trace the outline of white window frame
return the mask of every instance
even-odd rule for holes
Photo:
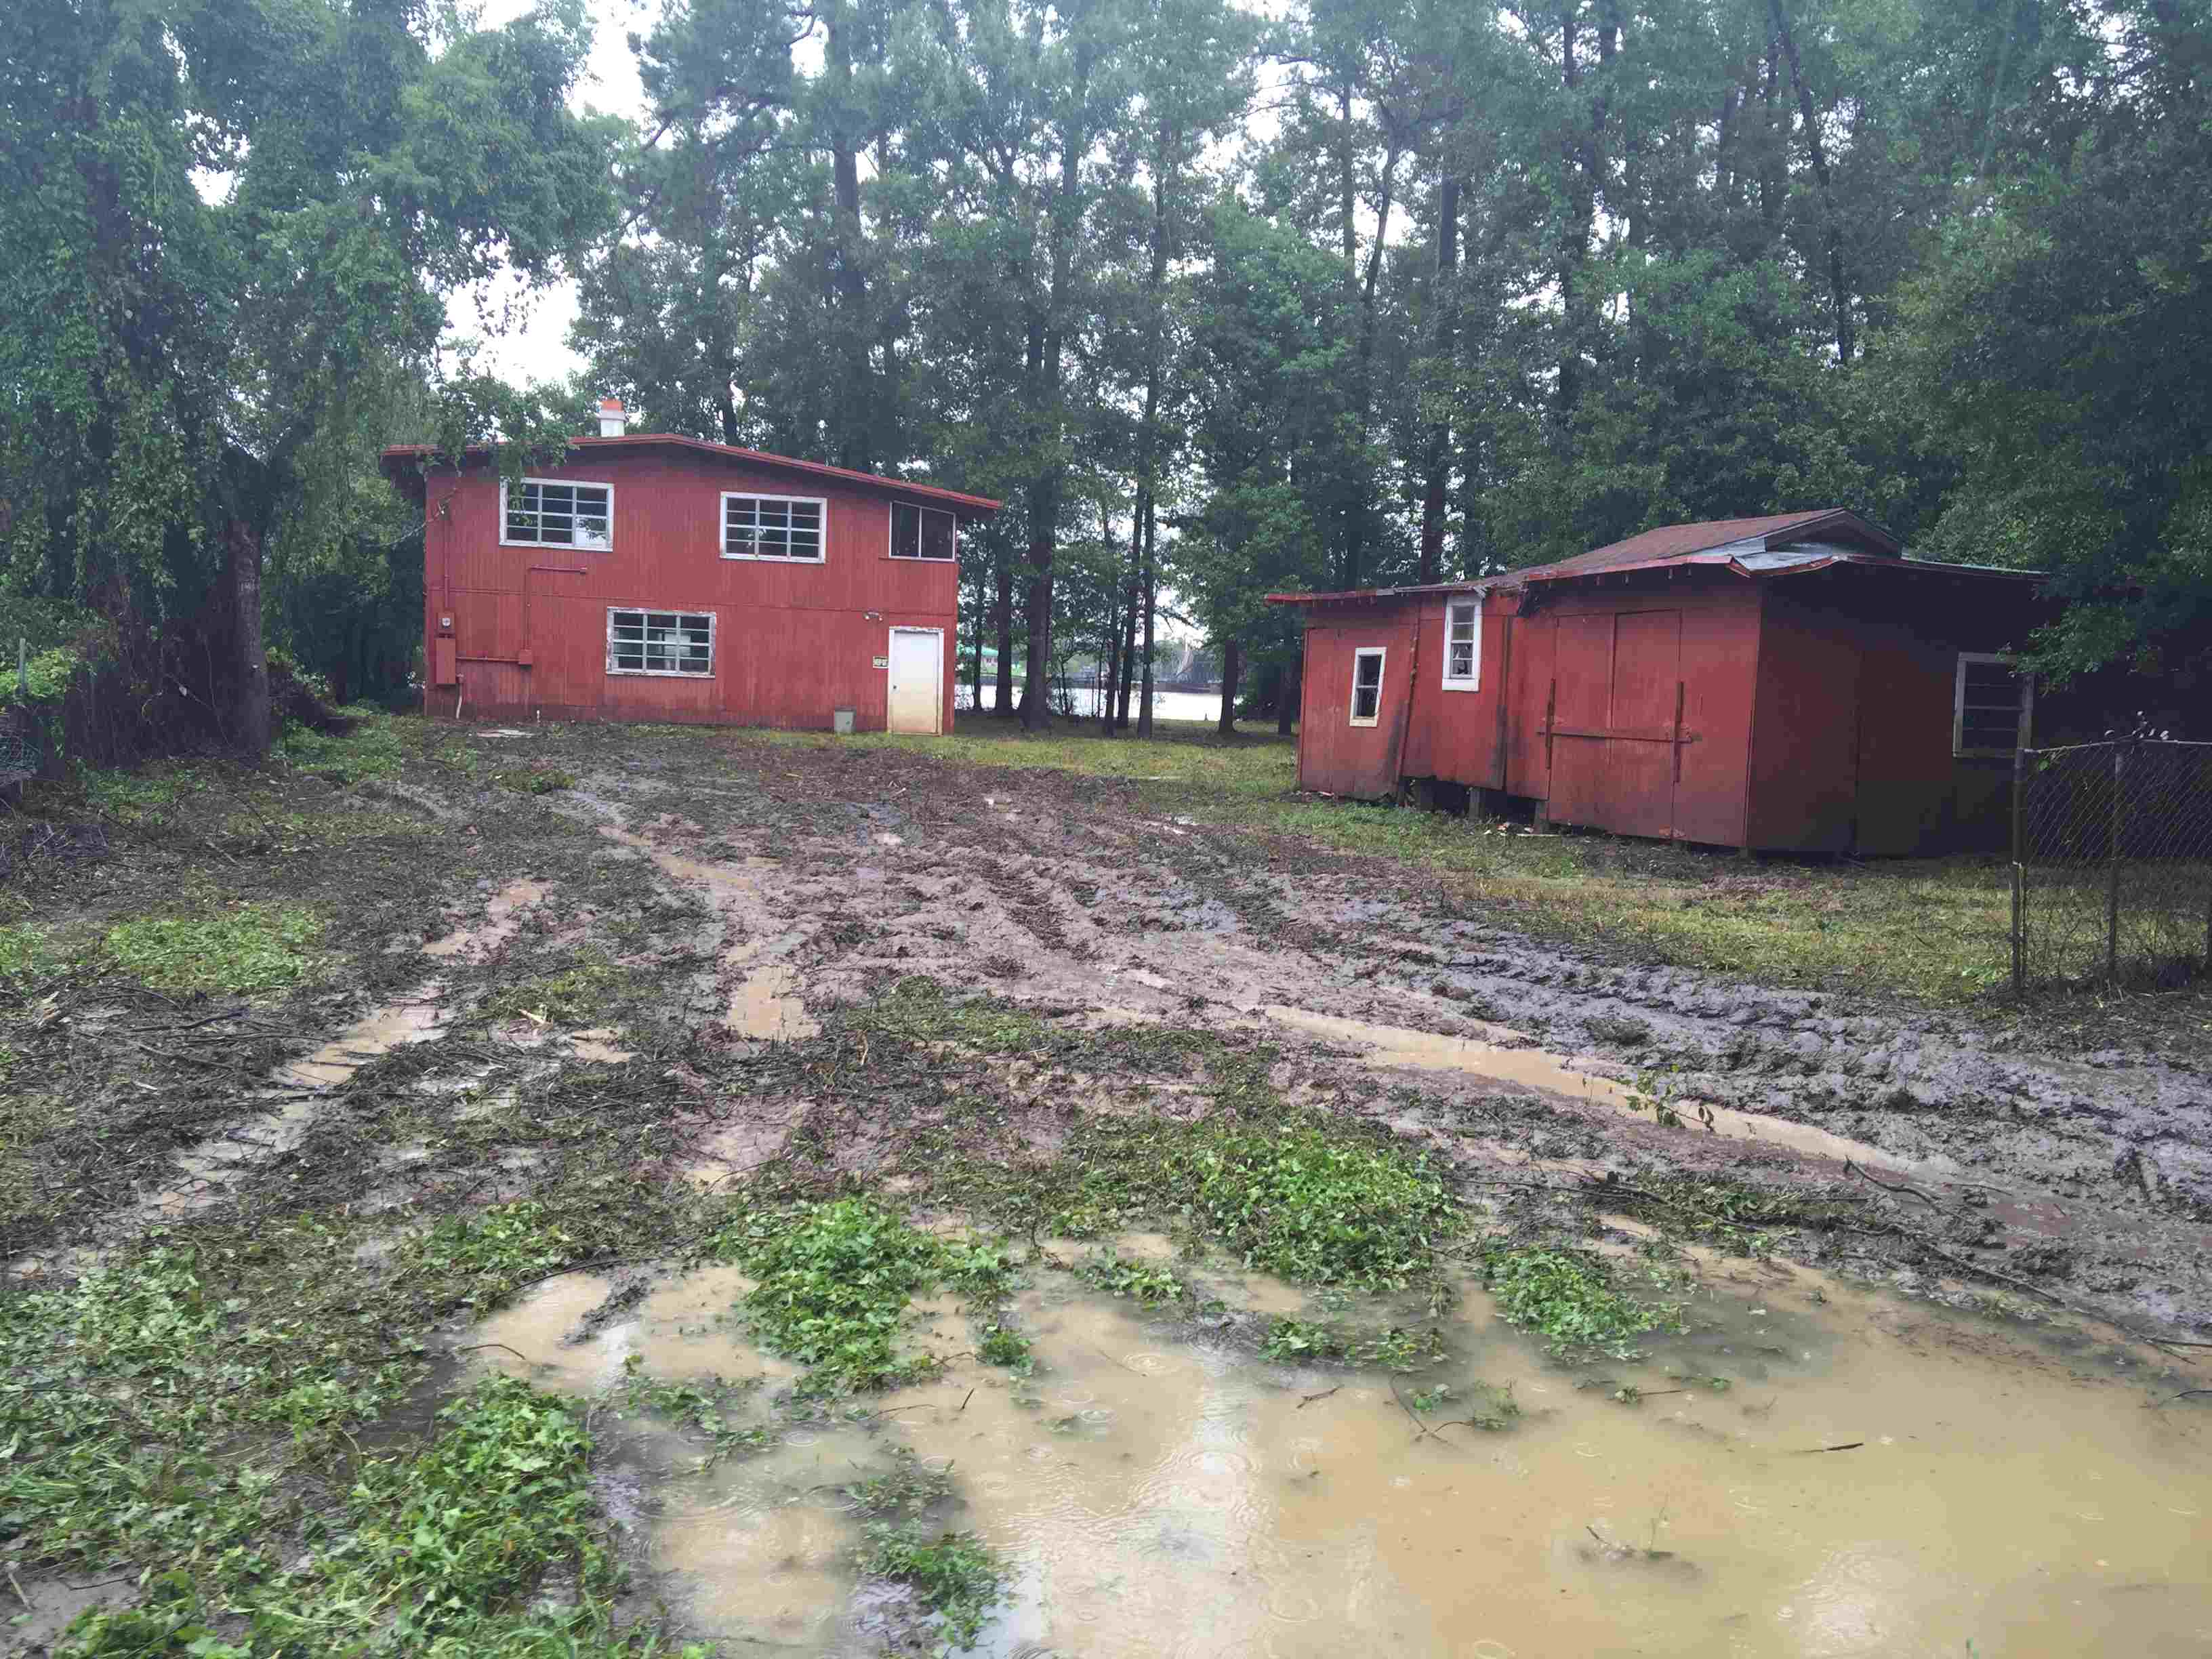
[[[958,556],[959,524],[957,514],[951,508],[915,501],[892,500],[886,513],[886,556],[901,562],[957,564]],[[953,551],[949,557],[941,559],[931,557],[919,550],[921,544],[921,525],[918,520],[917,551],[910,556],[896,551],[896,528],[897,509],[902,506],[913,507],[919,513],[942,513],[952,520]]]
[[[536,548],[552,547],[603,552],[612,551],[615,516],[615,488],[611,481],[526,477],[512,482],[531,486],[599,489],[605,491],[607,506],[607,533],[605,541],[587,541],[573,537],[574,514],[571,515],[572,539],[565,543],[512,538],[508,532],[508,494],[510,481],[502,477],[500,484],[499,516],[500,545]]]
[[[665,678],[697,683],[710,682],[719,678],[718,618],[716,611],[685,611],[677,607],[629,604],[610,604],[607,607],[605,645],[605,672],[611,676],[635,676]],[[704,616],[708,623],[708,667],[703,674],[680,669],[617,666],[616,659],[616,617],[620,615],[635,615],[643,617],[657,612],[673,615],[680,619]]]
[[[2033,702],[2033,677],[2019,671],[2017,656],[2008,653],[1960,652],[1954,667],[1954,758],[1979,757],[2011,760],[2032,728]],[[1973,664],[1999,664],[2014,671],[2018,678],[2019,693],[2013,743],[2002,749],[1966,747],[1966,684],[1968,666]],[[1997,705],[1977,705],[1980,712],[1991,712]]]
[[[1442,688],[1448,690],[1478,691],[1480,688],[1482,625],[1484,618],[1483,595],[1477,594],[1468,598],[1447,599],[1444,610]],[[1472,610],[1472,666],[1469,674],[1456,677],[1452,673],[1453,637],[1453,613],[1460,610]]]
[[[1350,726],[1357,727],[1373,727],[1378,725],[1387,678],[1387,647],[1358,647],[1354,653],[1348,719]],[[1358,701],[1360,686],[1359,665],[1362,660],[1370,657],[1376,659],[1378,663],[1375,687],[1376,695],[1375,713],[1364,718],[1358,714]]]
[[[721,491],[718,503],[717,533],[720,556],[725,560],[818,565],[826,564],[830,506],[827,498],[784,495],[748,490]],[[733,552],[728,547],[727,504],[733,499],[792,504],[811,504],[817,509],[817,552],[810,557],[797,555]]]

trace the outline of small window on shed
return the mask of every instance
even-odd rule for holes
[[[1474,690],[1480,689],[1481,599],[1479,596],[1468,599],[1449,601],[1446,606],[1445,644],[1442,684],[1445,689]]]
[[[957,518],[951,511],[904,502],[892,504],[890,553],[891,557],[947,562],[957,556]]]
[[[1363,648],[1355,653],[1349,723],[1356,726],[1371,726],[1377,724],[1386,653],[1384,647]]]
[[[688,613],[611,607],[608,611],[607,667],[608,673],[707,678],[714,673],[714,617],[710,613]]]
[[[1957,659],[1954,696],[1954,756],[2013,757],[2028,726],[2033,703],[2033,678],[2019,670],[2014,659],[2003,654],[1961,653]]]

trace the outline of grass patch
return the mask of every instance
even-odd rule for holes
[[[933,1536],[919,1525],[878,1522],[870,1525],[861,1565],[868,1575],[912,1586],[923,1606],[940,1618],[944,1634],[951,1646],[963,1652],[974,1648],[990,1611],[1002,1596],[1003,1569],[993,1553],[973,1534],[945,1531]]]
[[[957,1145],[935,1147],[916,1170],[951,1200],[1027,1230],[1095,1238],[1146,1220],[1158,1220],[1232,1251],[1244,1266],[1291,1280],[1379,1291],[1398,1289],[1433,1274],[1437,1249],[1459,1230],[1460,1209],[1431,1161],[1340,1123],[1257,1124],[1217,1117],[1195,1123],[1150,1117],[1087,1121],[1052,1161],[1018,1168],[963,1158]]]
[[[1644,1215],[1663,1228],[1669,1237],[1707,1244],[1735,1255],[1760,1258],[1771,1253],[1772,1232],[1790,1229],[1828,1227],[1863,1216],[1867,1206],[1856,1198],[1820,1196],[1808,1192],[1761,1187],[1741,1181],[1690,1176],[1640,1177],[1634,1188],[1625,1188],[1618,1196],[1619,1207]]]
[[[103,943],[104,953],[116,966],[152,988],[161,991],[255,993],[291,987],[308,976],[322,928],[320,919],[305,906],[243,902],[212,915],[136,917],[108,929]]]
[[[187,1653],[210,1659],[375,1650],[502,1656],[502,1659],[555,1659],[555,1656],[646,1656],[659,1650],[657,1638],[635,1626],[617,1632],[610,1599],[623,1577],[595,1511],[587,1468],[591,1443],[573,1406],[503,1378],[475,1389],[441,1412],[439,1434],[419,1455],[363,1463],[335,1521],[313,1516],[305,1528],[306,1556],[289,1569],[240,1549],[225,1553],[200,1574],[173,1573],[156,1581],[144,1607],[82,1617],[61,1651],[77,1658]],[[574,1599],[535,1607],[526,1605],[545,1576],[565,1567]],[[704,1647],[683,1651],[704,1659]]]
[[[1091,1285],[1116,1297],[1132,1299],[1148,1308],[1182,1300],[1189,1294],[1188,1287],[1171,1270],[1103,1254],[1088,1259],[1078,1269],[1079,1276]]]
[[[884,1473],[854,1481],[844,1488],[856,1514],[878,1518],[916,1513],[951,1499],[954,1488],[950,1469],[939,1469],[924,1463],[909,1448],[893,1447],[890,1467]]]
[[[1153,739],[1102,736],[1095,724],[1064,721],[1045,733],[1028,734],[1015,721],[968,718],[953,734],[929,738],[878,732],[841,737],[817,732],[762,732],[760,741],[789,748],[897,748],[975,766],[1065,771],[1085,775],[1159,781],[1222,784],[1277,791],[1292,787],[1296,769],[1294,740],[1270,733],[1239,732],[1223,739],[1211,725],[1192,722],[1158,723]]]
[[[502,986],[483,1006],[483,1016],[492,1019],[532,1017],[556,1024],[572,1025],[599,1020],[633,988],[633,975],[626,969],[595,957],[563,971]]]
[[[1643,1301],[1618,1288],[1609,1266],[1598,1257],[1577,1250],[1545,1246],[1517,1246],[1486,1249],[1481,1260],[1484,1281],[1506,1322],[1543,1335],[1554,1357],[1573,1358],[1603,1355],[1624,1360],[1638,1357],[1634,1339],[1656,1331],[1676,1332],[1683,1329],[1679,1303]]]
[[[990,1244],[945,1240],[915,1229],[901,1217],[870,1200],[846,1198],[779,1213],[753,1214],[721,1230],[712,1247],[717,1255],[737,1262],[758,1282],[744,1303],[753,1333],[769,1350],[810,1366],[809,1390],[818,1393],[885,1388],[931,1375],[939,1362],[898,1353],[897,1340],[908,1305],[918,1292],[947,1283],[975,1300],[993,1300],[1003,1293],[1011,1269],[1003,1252]]]
[[[623,1409],[658,1417],[706,1440],[710,1444],[709,1464],[736,1453],[756,1450],[769,1443],[769,1432],[760,1425],[738,1425],[731,1420],[728,1409],[758,1388],[758,1377],[733,1382],[716,1376],[702,1384],[670,1382],[643,1375],[643,1355],[633,1352],[625,1359],[623,1376],[616,1391],[617,1401]]]
[[[12,986],[50,975],[60,966],[61,960],[44,930],[29,923],[0,926],[0,986]]]
[[[276,752],[297,770],[341,785],[398,775],[407,757],[407,746],[395,718],[382,711],[360,707],[343,711],[356,724],[343,734],[325,733],[296,723],[288,723],[276,743]]]
[[[544,1202],[524,1200],[491,1206],[473,1216],[440,1216],[427,1232],[409,1237],[401,1249],[401,1266],[406,1277],[441,1301],[487,1309],[500,1303],[525,1280],[556,1272],[584,1255],[575,1237],[557,1222]]]
[[[541,766],[503,770],[495,775],[495,781],[501,787],[525,795],[539,796],[574,788],[578,781],[574,774],[556,768]]]
[[[1429,1368],[1445,1356],[1441,1332],[1414,1333],[1396,1327],[1365,1337],[1326,1322],[1279,1318],[1271,1322],[1261,1346],[1266,1358],[1285,1364],[1327,1359],[1360,1367],[1405,1373]]]

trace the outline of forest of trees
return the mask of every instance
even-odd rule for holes
[[[573,112],[588,21],[575,0],[488,29],[419,0],[18,0],[0,24],[0,625],[124,657],[181,720],[196,698],[249,747],[259,633],[363,692],[402,684],[419,610],[419,548],[370,463],[383,441],[501,434],[523,447],[572,429],[586,397],[612,391],[662,429],[957,484],[1010,502],[963,550],[963,628],[995,648],[998,703],[1045,719],[1044,675],[1072,650],[1114,666],[1133,723],[1169,605],[1220,651],[1224,678],[1262,707],[1294,692],[1295,639],[1267,592],[1431,580],[1549,560],[1666,521],[1844,504],[1885,523],[1923,556],[2050,569],[2066,610],[2035,647],[2048,672],[2130,659],[2186,673],[2212,605],[2212,0],[1565,0],[1481,9],[1424,0],[1304,0],[1258,10],[1210,0],[671,0],[632,40],[649,107],[635,123]],[[495,273],[579,283],[584,375],[560,386],[510,387],[453,367],[446,301]]]

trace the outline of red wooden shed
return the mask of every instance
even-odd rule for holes
[[[1307,611],[1298,779],[1303,788],[1374,799],[1417,780],[1531,799],[1544,819],[1632,835],[1759,849],[1909,854],[2002,842],[2014,752],[2034,722],[2033,689],[2008,654],[2045,617],[2033,573],[1913,560],[1881,529],[1840,508],[1662,527],[1552,565],[1437,586],[1270,597]]]
[[[619,404],[603,404],[602,436],[572,439],[562,461],[507,480],[484,450],[469,451],[457,470],[422,446],[385,450],[384,471],[424,506],[426,703],[432,710],[500,719],[610,719],[937,732],[951,730],[957,632],[957,541],[962,524],[996,512],[1000,502],[969,494],[668,434],[624,434]]]

